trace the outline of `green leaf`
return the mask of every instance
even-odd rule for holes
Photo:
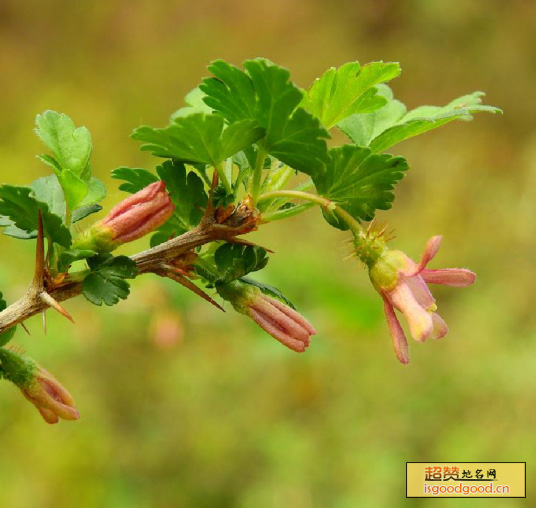
[[[106,190],[105,186],[103,182],[97,178],[91,177],[88,183],[88,188],[87,193],[84,199],[76,205],[75,209],[82,207],[86,207],[97,203],[106,197]]]
[[[318,118],[325,127],[329,129],[350,115],[368,113],[378,110],[388,102],[384,97],[378,94],[378,90],[375,85],[391,80],[400,74],[400,68],[398,63],[384,63],[380,61],[370,63],[361,67],[358,62],[350,62],[337,69],[332,67],[314,82],[302,103],[305,108]]]
[[[47,204],[51,212],[61,217],[63,222],[65,221],[66,204],[62,188],[55,174],[39,178],[32,182],[29,187],[33,189],[36,199]],[[104,197],[106,192],[103,183],[99,180],[95,178],[91,178],[89,185],[89,191],[84,200],[73,210],[72,217],[73,224],[93,213],[100,211],[102,207],[94,202],[99,201]],[[93,204],[83,204],[92,200]]]
[[[245,61],[243,71],[221,60],[212,63],[209,69],[217,77],[205,79],[200,88],[206,94],[205,103],[231,123],[246,119],[255,119],[267,132],[262,144],[264,149],[270,154],[296,169],[310,174],[322,172],[327,159],[327,147],[324,139],[329,137],[328,133],[322,128],[318,120],[301,108],[296,109],[303,98],[303,92],[291,82],[289,71],[264,59]]]
[[[90,171],[89,164],[92,148],[91,136],[87,127],[81,127],[75,128],[73,121],[66,114],[59,114],[54,111],[46,111],[36,117],[36,132],[39,137],[52,152],[54,156],[54,162],[48,156],[48,162],[53,168],[56,164],[64,170],[68,169],[85,182],[89,181]]]
[[[458,98],[443,107],[431,106],[422,106],[408,112],[403,104],[384,94],[390,100],[385,107],[375,112],[365,115],[354,115],[339,123],[339,127],[355,144],[369,145],[374,152],[380,152],[400,142],[444,125],[454,120],[471,120],[473,113],[481,112],[502,113],[500,109],[481,104],[483,92],[476,92]]]
[[[120,190],[131,193],[136,193],[159,179],[152,173],[144,169],[138,168],[119,167],[111,172],[112,178],[126,181],[118,187]]]
[[[16,326],[13,326],[4,332],[0,333],[0,347],[5,345],[6,344],[11,340],[14,335],[16,331]],[[3,298],[3,294],[4,293],[0,292],[0,312],[7,308],[7,304],[5,300]]]
[[[42,154],[37,156],[37,158],[53,169],[55,173],[59,174],[61,173],[62,169],[60,165],[57,160],[50,156],[46,154]]]
[[[81,220],[94,213],[99,212],[103,207],[97,204],[92,204],[78,208],[73,212],[72,217],[72,222],[75,223]]]
[[[88,184],[85,182],[69,169],[66,169],[57,175],[61,186],[64,192],[65,200],[70,210],[72,210],[76,208],[78,204],[82,202],[88,193]]]
[[[244,62],[244,66],[250,77],[257,96],[257,105],[254,118],[258,120],[260,125],[266,129],[266,137],[269,146],[282,138],[285,127],[295,109],[302,100],[303,92],[290,81],[290,73],[287,69],[280,67],[265,59],[257,59]]]
[[[116,304],[121,299],[126,299],[130,292],[130,288],[129,283],[124,279],[133,279],[137,274],[137,270],[135,262],[130,258],[126,256],[111,257],[111,256],[96,266],[92,266],[92,270],[85,278],[82,285],[82,291],[85,297],[92,303],[99,306],[103,303],[109,306]]]
[[[53,169],[63,190],[66,203],[72,212],[78,207],[93,204],[105,196],[104,186],[100,181],[91,178],[90,159],[92,148],[91,136],[87,128],[83,127],[75,128],[74,123],[67,115],[51,111],[47,111],[36,117],[36,133],[40,138],[50,149],[55,157],[44,154],[38,158]]]
[[[318,120],[304,110],[300,108],[293,115],[285,126],[280,139],[267,146],[268,152],[289,166],[311,176],[322,174],[325,170],[325,165],[327,161],[327,147],[325,141],[321,138],[327,138],[330,136],[321,127]]]
[[[156,156],[176,159],[181,162],[210,164],[218,167],[224,160],[249,146],[263,136],[264,130],[260,128],[255,120],[246,120],[234,123],[224,130],[224,123],[223,118],[217,115],[210,115],[198,113],[189,116],[176,118],[170,126],[160,129],[144,126],[138,128],[132,133],[132,138],[144,142],[140,149],[152,152]]]
[[[22,187],[7,185],[2,185],[0,188],[0,215],[3,215],[10,219],[17,228],[30,235],[31,238],[35,237],[37,231],[39,210],[41,211],[43,222],[43,226],[46,237],[52,241],[66,248],[70,247],[71,241],[71,236],[69,230],[63,225],[61,217],[49,211],[48,205],[36,199],[33,195],[33,189],[29,187]],[[4,234],[9,234],[9,231],[4,230]]]
[[[282,166],[275,168],[268,173],[261,187],[261,193],[263,193],[280,190],[285,188],[292,177],[296,172],[284,164]],[[267,212],[275,208],[279,208],[281,204],[286,202],[288,198],[276,198],[271,200],[265,200],[258,204],[257,206],[260,212]]]
[[[188,106],[187,107],[183,107],[178,110],[171,115],[171,122],[177,118],[181,117],[188,116],[194,113],[212,113],[212,110],[204,101],[205,94],[199,88],[195,88],[187,94],[185,98],[185,101]]]
[[[219,274],[216,284],[226,284],[239,278],[251,272],[260,270],[266,266],[268,259],[266,250],[258,246],[248,246],[232,243],[226,243],[218,248],[214,254],[214,261]]]
[[[209,65],[208,70],[214,74],[215,78],[205,78],[199,88],[206,95],[203,99],[206,104],[221,115],[231,123],[245,119],[256,119],[257,101],[256,92],[249,76],[238,68],[222,60],[216,60]]]
[[[339,122],[338,127],[351,138],[353,142],[359,146],[368,146],[371,140],[388,128],[405,114],[407,110],[405,105],[399,101],[393,98],[393,93],[389,86],[381,84],[376,87],[379,95],[385,98],[386,102],[385,106],[373,113],[367,114],[355,114]]]
[[[240,281],[254,286],[260,289],[262,293],[266,294],[275,298],[281,301],[290,307],[296,309],[293,303],[279,290],[273,286],[254,280],[248,277],[243,277],[239,279]]]
[[[195,172],[191,171],[187,172],[183,163],[172,161],[166,161],[162,165],[157,167],[157,173],[161,180],[165,183],[175,208],[174,212],[170,221],[175,226],[182,229],[177,234],[190,230],[198,224],[206,207],[208,198],[204,189],[204,184],[202,180]]]
[[[92,250],[72,249],[60,253],[57,266],[60,273],[66,272],[70,265],[76,261],[86,259],[90,257],[94,256],[98,253]]]
[[[409,167],[404,157],[397,157],[387,154],[373,154],[369,148],[359,147],[351,145],[345,145],[330,150],[331,161],[324,176],[314,180],[316,186],[319,193],[337,203],[355,218],[366,220],[372,220],[377,209],[386,210],[390,208],[394,199],[393,189],[396,183],[403,178],[405,172]],[[325,218],[333,225],[340,227],[339,221],[334,221],[328,213]]]
[[[214,189],[213,196],[213,204],[215,208],[225,208],[234,203],[235,199],[235,194],[229,194],[223,185],[219,185]]]
[[[41,177],[33,181],[29,186],[32,190],[37,200],[47,204],[50,212],[51,212],[59,216],[64,220],[65,214],[65,200],[63,191],[56,175],[50,175],[45,177]]]

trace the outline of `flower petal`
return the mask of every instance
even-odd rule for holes
[[[263,294],[263,298],[282,312],[298,324],[302,326],[309,334],[314,335],[317,333],[315,328],[310,324],[308,320],[295,310],[287,305],[276,299]]]
[[[450,268],[442,269],[434,270],[424,269],[420,274],[426,283],[440,284],[455,287],[464,287],[473,284],[476,278],[476,274],[468,269]]]
[[[418,303],[410,287],[407,283],[405,279],[401,279],[394,290],[385,293],[385,295],[393,306],[403,313],[408,323],[412,337],[419,342],[425,341],[432,332],[433,328],[432,318],[429,312]]]
[[[250,315],[253,320],[270,335],[289,348],[297,352],[304,352],[309,343],[308,339],[304,341],[296,339],[289,335],[286,331],[281,328],[272,320],[264,314],[253,308],[250,308]]]
[[[430,291],[426,283],[420,275],[417,275],[413,277],[407,277],[406,280],[411,289],[412,293],[419,304],[427,310],[435,309],[435,300]]]
[[[295,339],[303,341],[309,337],[309,332],[303,327],[286,314],[282,312],[275,306],[271,303],[263,298],[250,306],[250,309],[257,311],[261,314],[268,320],[274,323],[279,328]]]
[[[432,339],[440,339],[444,337],[448,332],[448,327],[444,320],[436,313],[432,313],[433,330],[429,338]]]
[[[37,407],[38,410],[45,421],[50,424],[55,424],[59,422],[59,418],[52,410],[41,407]]]
[[[384,309],[390,333],[395,353],[400,362],[404,364],[409,364],[409,350],[407,340],[403,330],[390,303],[384,297]]]
[[[428,263],[435,257],[440,247],[442,239],[442,235],[437,235],[430,238],[427,242],[423,254],[420,265],[421,266],[421,270],[425,268]]]

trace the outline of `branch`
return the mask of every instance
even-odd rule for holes
[[[180,236],[130,257],[137,263],[138,275],[146,273],[154,273],[161,274],[162,264],[175,258],[195,248],[217,240],[224,240],[231,241],[238,235],[248,233],[256,228],[256,211],[246,206],[239,206],[234,213],[221,224],[212,216],[205,216],[198,226]],[[6,330],[51,307],[50,302],[42,298],[32,284],[25,296],[12,304],[0,313],[0,334]],[[82,280],[67,280],[56,287],[46,287],[47,293],[56,302],[61,302],[76,297],[82,293]]]

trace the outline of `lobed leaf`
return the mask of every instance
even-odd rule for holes
[[[245,119],[252,119],[256,118],[257,105],[257,96],[252,81],[248,75],[236,67],[222,60],[216,60],[209,65],[208,70],[214,74],[215,78],[205,78],[199,88],[206,95],[203,99],[206,104],[225,118],[230,123]]]
[[[380,152],[398,143],[456,120],[471,120],[473,113],[481,112],[502,113],[500,109],[481,104],[483,93],[477,92],[457,98],[444,107],[430,106],[422,106],[408,112],[404,104],[394,99],[389,88],[385,87],[380,92],[388,101],[384,107],[375,112],[363,115],[353,115],[338,123],[338,127],[356,144],[369,147],[375,152]]]
[[[92,250],[86,249],[72,249],[61,252],[58,259],[57,268],[59,273],[66,272],[72,263],[76,261],[86,259],[91,257],[97,255],[97,252]]]
[[[218,248],[214,254],[214,261],[219,274],[216,284],[226,284],[244,276],[251,272],[260,270],[264,268],[268,262],[267,251],[261,247],[255,246],[244,245],[233,243],[226,243]]]
[[[91,177],[90,160],[92,149],[91,135],[86,127],[75,128],[74,123],[67,115],[51,111],[47,111],[36,117],[36,133],[40,138],[50,149],[54,156],[40,154],[39,159],[52,168],[63,191],[65,203],[71,212],[78,208],[96,203],[105,197],[106,193],[103,182]]]
[[[188,116],[194,113],[205,113],[209,114],[212,113],[212,110],[204,101],[205,94],[197,87],[190,91],[185,97],[186,107],[181,108],[172,114],[170,119],[172,121],[180,117]]]
[[[144,126],[138,128],[132,133],[132,138],[144,142],[141,149],[152,152],[156,156],[175,159],[181,162],[209,164],[213,166],[218,166],[226,159],[232,156],[249,146],[263,136],[264,132],[254,120],[245,120],[234,123],[224,129],[224,122],[222,116],[210,114],[197,113],[188,116],[175,118],[169,126],[161,129]]]
[[[48,156],[45,156],[51,165],[64,170],[69,169],[75,175],[85,181],[89,181],[90,173],[89,163],[92,150],[92,146],[91,135],[86,127],[75,128],[73,121],[67,115],[48,110],[36,117],[36,128],[35,132],[48,148],[53,152],[54,159]]]
[[[358,62],[347,63],[337,69],[333,67],[329,69],[313,83],[303,100],[302,105],[315,116],[319,118],[321,122],[328,130],[350,115],[368,113],[378,110],[387,103],[386,97],[378,93],[377,85],[391,80],[400,74],[400,68],[398,63],[384,63],[380,61],[361,66]]]
[[[37,200],[47,204],[51,212],[61,217],[63,222],[65,221],[66,206],[64,194],[61,186],[56,175],[49,175],[49,176],[38,178],[29,185],[32,189]],[[89,191],[84,199],[72,212],[72,222],[75,223],[93,213],[100,211],[102,207],[96,203],[105,197],[106,191],[102,182],[95,178],[91,178],[88,187]]]
[[[118,187],[120,190],[134,194],[154,182],[158,180],[157,176],[150,172],[144,169],[138,168],[119,167],[111,171],[111,178],[126,181]]]
[[[370,148],[345,145],[330,150],[331,159],[326,172],[321,178],[313,179],[319,193],[335,202],[357,219],[372,220],[377,209],[385,210],[390,208],[394,199],[393,189],[396,183],[403,178],[405,172],[409,167],[404,157],[397,157],[387,154],[373,154]],[[334,226],[344,229],[330,214],[325,214],[326,219]]]
[[[37,234],[39,210],[41,211],[45,235],[53,242],[58,244],[68,249],[71,243],[71,235],[68,229],[63,224],[61,216],[51,212],[47,204],[36,199],[33,195],[33,189],[29,187],[23,187],[7,185],[2,185],[0,188],[0,214],[8,218],[12,223],[11,227],[4,229],[4,234],[18,238],[35,238]],[[4,219],[3,224],[7,223]]]
[[[129,283],[124,279],[133,279],[137,274],[137,268],[135,262],[130,258],[126,256],[120,256],[114,257],[110,256],[102,260],[100,259],[90,264],[92,268],[91,272],[85,277],[82,286],[82,291],[87,300],[96,305],[102,305],[102,303],[111,306],[119,302],[120,299],[126,299],[130,292],[130,288]]]
[[[322,172],[327,161],[327,147],[325,141],[329,136],[317,119],[298,106],[302,99],[304,93],[291,82],[289,71],[265,59],[256,59],[244,62],[245,72],[221,60],[213,62],[208,68],[216,78],[206,78],[200,88],[206,95],[204,102],[231,123],[247,119],[254,119],[267,133],[262,141],[263,147],[267,152],[292,167],[308,174],[318,173]],[[249,157],[251,166],[254,165]]]
[[[174,212],[170,220],[170,224],[175,227],[175,235],[180,234],[193,228],[200,222],[203,212],[206,207],[208,198],[204,188],[204,184],[202,180],[195,172],[191,171],[187,172],[184,164],[174,161],[167,161],[156,169],[161,180],[165,183],[175,208]]]
[[[253,246],[230,243],[225,243],[214,250],[210,250],[199,257],[195,264],[195,268],[196,274],[203,278],[212,286],[216,286],[229,283],[242,277],[251,272],[260,270],[266,266],[268,259],[266,250],[258,246]]]

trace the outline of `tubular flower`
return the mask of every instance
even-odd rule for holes
[[[27,387],[21,387],[22,393],[28,400],[34,404],[46,422],[52,424],[58,423],[59,418],[67,420],[77,420],[80,416],[78,411],[75,406],[73,398],[67,390],[49,373],[44,369],[39,366]]]
[[[99,252],[110,252],[122,244],[138,239],[162,225],[169,219],[174,210],[174,206],[166,190],[164,182],[159,181],[151,184],[121,202],[113,208],[105,219],[96,223],[75,241],[75,247],[79,249],[90,249]]]
[[[219,287],[218,291],[222,297],[231,302],[235,310],[250,317],[265,331],[284,345],[296,352],[304,352],[310,343],[310,336],[316,334],[314,327],[300,314],[295,310],[277,299],[262,293],[259,288],[239,281]]]
[[[447,334],[448,328],[445,322],[436,312],[437,306],[427,284],[431,283],[457,287],[464,287],[472,284],[476,280],[476,275],[468,269],[451,268],[435,270],[426,269],[427,265],[438,252],[441,241],[441,236],[433,236],[427,243],[421,261],[417,264],[403,252],[394,250],[385,250],[369,269],[369,275],[375,287],[382,297],[384,302],[384,308],[395,352],[400,362],[407,364],[409,360],[408,344],[403,330],[396,316],[394,309],[399,310],[407,320],[411,336],[421,343],[427,339],[440,339]]]

